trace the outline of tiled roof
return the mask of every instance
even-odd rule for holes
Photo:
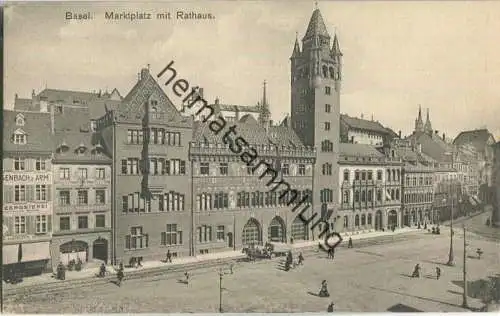
[[[413,144],[422,144],[422,152],[434,159],[438,161],[442,161],[448,158],[447,153],[453,151],[452,146],[444,142],[440,137],[436,136],[430,136],[428,133],[419,132],[411,135],[407,138]]]
[[[14,110],[19,111],[39,111],[39,106],[33,103],[31,99],[17,98],[15,98],[14,106]]]
[[[99,97],[97,93],[84,92],[80,91],[61,90],[55,89],[45,89],[40,92],[36,97],[41,100],[46,99],[46,101],[63,102],[67,104],[84,105],[90,101],[98,98]]]
[[[375,146],[364,144],[363,144],[340,143],[340,154],[342,155],[349,156],[372,157],[383,157],[385,156],[374,147]]]
[[[346,125],[351,128],[365,130],[375,132],[382,134],[390,134],[389,130],[377,121],[374,121],[357,118],[351,117],[347,115],[343,114],[340,117],[342,123]]]
[[[101,141],[99,135],[89,132],[67,131],[65,132],[56,132],[54,139],[54,159],[57,161],[94,161],[111,162],[110,157],[103,151],[105,151]],[[83,153],[77,153],[80,146],[85,149]]]
[[[48,113],[30,112],[26,112],[3,110],[3,130],[4,134],[3,141],[3,151],[6,152],[18,151],[23,152],[43,152],[50,153],[52,146],[51,127],[50,116]],[[18,130],[20,132],[24,132],[27,136],[27,144],[23,145],[14,144],[13,139],[14,132]],[[16,125],[16,116],[21,113],[24,118],[24,126],[20,126]]]
[[[270,126],[267,131],[265,127],[259,124],[253,116],[249,114],[242,117],[236,124],[236,131],[237,135],[243,137],[250,145],[265,145],[274,144],[278,145],[302,147],[303,145],[297,135],[290,127],[282,126]],[[209,129],[208,124],[200,121],[194,122],[193,140],[197,142],[217,144],[215,143],[223,143],[222,138],[224,134],[222,132],[216,135]]]
[[[320,35],[324,36],[329,37],[329,35],[321,14],[319,9],[315,9],[312,15],[308,25],[306,33],[304,37],[304,38],[309,37],[316,35]]]
[[[56,133],[73,131],[74,132],[79,132],[82,130],[88,130],[90,127],[90,112],[88,108],[65,108],[62,113],[54,113],[55,129]]]
[[[492,135],[487,129],[476,129],[478,130],[466,131],[462,132],[457,136],[453,142],[455,145],[471,144],[475,147],[478,152],[484,152],[485,147],[488,141]],[[494,142],[494,137],[493,140]]]
[[[231,105],[229,104],[213,104],[214,109],[222,111],[245,112],[258,113],[260,112],[259,108],[257,105],[253,106]]]

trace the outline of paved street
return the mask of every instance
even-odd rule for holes
[[[288,272],[279,269],[279,260],[237,264],[233,275],[225,275],[223,281],[223,307],[225,312],[324,312],[332,299],[338,311],[363,312],[383,312],[398,304],[424,311],[462,311],[462,258],[463,240],[457,237],[455,244],[456,267],[441,266],[442,280],[434,279],[434,268],[447,259],[449,241],[447,233],[438,236],[423,234],[404,241],[355,249],[339,249],[333,262],[326,259],[326,255],[313,253],[307,254],[305,265]],[[181,274],[162,277],[125,281],[121,288],[111,283],[90,288],[79,288],[61,293],[54,293],[26,298],[8,298],[4,303],[4,312],[45,313],[146,312],[217,312],[219,301],[219,277],[215,268],[211,268],[206,271],[193,271],[192,282],[188,285],[179,282]],[[468,279],[472,281],[500,274],[498,247],[494,242],[485,240],[472,240],[469,249],[483,248],[484,252],[482,260],[468,259]],[[328,280],[331,300],[312,295],[307,292],[318,293],[322,279]],[[416,263],[421,263],[423,275],[420,279],[412,279],[408,277]],[[473,307],[483,306],[478,299],[469,298],[469,304]]]

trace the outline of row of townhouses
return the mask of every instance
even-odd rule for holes
[[[490,195],[494,140],[487,130],[463,132],[452,143],[432,129],[428,113],[424,125],[420,108],[412,136],[403,137],[376,121],[340,114],[340,100],[342,76],[342,54],[337,36],[331,40],[320,12],[317,8],[313,13],[301,44],[296,40],[291,58],[291,113],[278,124],[272,122],[264,83],[262,99],[254,106],[223,104],[219,99],[194,113],[187,113],[185,104],[178,107],[172,103],[148,68],[142,69],[135,85],[125,97],[117,91],[93,93],[46,89],[28,99],[15,97],[14,111],[4,111],[3,203],[3,267],[7,269],[21,265],[26,273],[36,274],[52,269],[58,263],[79,259],[85,262],[127,263],[132,257],[153,260],[163,259],[168,249],[174,257],[240,249],[246,245],[273,242],[285,243],[317,239],[322,226],[311,229],[292,211],[302,200],[305,218],[317,213],[334,231],[356,233],[438,223],[450,216],[452,205],[456,212],[466,212],[488,200]],[[259,160],[279,171],[285,181],[269,187],[265,164],[256,167]],[[216,117],[223,117],[225,122],[235,126],[233,133],[214,133],[212,125]],[[194,101],[203,99],[203,90],[198,88]],[[247,160],[252,151],[258,153],[258,159]],[[292,202],[291,189],[297,190],[298,198]]]

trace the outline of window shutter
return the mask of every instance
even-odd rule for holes
[[[161,232],[161,245],[166,245],[166,232]]]
[[[184,175],[185,173],[186,175],[186,161],[180,161],[180,174]]]
[[[3,187],[3,193],[4,203],[12,203],[14,198],[14,187],[10,185],[8,185]]]
[[[145,246],[147,249],[149,240],[149,235],[147,234],[145,234]]]
[[[131,237],[130,235],[126,235],[125,238],[125,249],[130,249],[131,247]]]
[[[26,200],[29,201],[33,201],[35,199],[34,194],[34,185],[27,185],[26,188]]]
[[[52,215],[47,215],[47,233],[51,233],[52,231]]]

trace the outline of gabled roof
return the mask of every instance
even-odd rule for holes
[[[84,105],[88,103],[92,100],[96,99],[99,97],[97,93],[93,93],[87,92],[66,90],[50,89],[44,89],[37,95],[37,99],[42,100],[58,102],[63,102],[66,104]]]
[[[340,155],[350,156],[369,157],[373,157],[380,158],[385,156],[375,148],[375,146],[364,144],[339,143],[339,147],[340,151]]]
[[[312,15],[308,25],[307,30],[305,34],[304,39],[307,38],[317,35],[328,37],[330,37],[319,9],[315,9]]]
[[[4,135],[3,140],[3,152],[37,152],[50,153],[52,150],[52,144],[50,115],[48,113],[30,112],[25,112],[5,110],[3,112],[3,131]],[[22,130],[27,136],[27,143],[23,145],[14,144],[13,139],[13,134],[18,129]],[[16,126],[16,117],[18,113],[22,113],[25,121],[23,126]]]
[[[125,118],[132,119],[136,118],[138,113],[144,113],[145,110],[143,104],[150,99],[153,94],[159,98],[158,103],[158,112],[162,114],[164,120],[181,122],[185,120],[162,89],[151,75],[148,69],[145,68],[141,70],[140,79],[118,106],[116,110],[118,118]]]
[[[55,129],[56,133],[73,131],[74,132],[79,132],[82,130],[88,130],[90,127],[90,113],[89,108],[65,108],[62,113],[55,113],[54,115]]]
[[[426,133],[422,132],[416,132],[406,138],[414,145],[421,144],[423,153],[429,156],[433,159],[439,161],[445,161],[448,157],[447,153],[454,151],[453,147],[442,140],[440,137],[433,134],[432,136]]]
[[[459,145],[470,144],[475,147],[478,152],[484,152],[485,147],[489,139],[492,138],[494,143],[495,140],[492,134],[486,129],[475,129],[477,130],[465,131],[461,132],[453,141],[454,144]]]
[[[345,114],[341,114],[340,119],[342,124],[349,128],[355,129],[359,129],[367,131],[371,131],[377,133],[386,135],[392,133],[396,134],[392,130],[385,128],[382,124],[377,121],[374,121],[351,117]]]
[[[225,111],[242,112],[259,113],[260,111],[259,107],[257,105],[253,106],[232,105],[228,104],[218,104],[216,103],[211,106],[213,106],[215,110]]]

